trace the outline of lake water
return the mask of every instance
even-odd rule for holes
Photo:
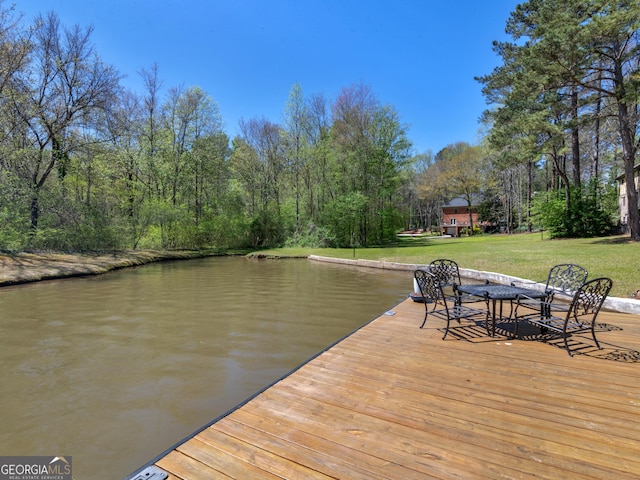
[[[42,282],[0,289],[0,363],[3,373],[0,385],[0,455],[72,455],[74,479],[121,479],[339,339],[403,300],[412,289],[411,272],[357,268],[300,260],[256,260],[224,257],[151,264],[92,277]]]

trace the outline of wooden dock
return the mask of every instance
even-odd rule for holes
[[[394,314],[379,317],[154,462],[172,479],[351,479],[562,479],[640,479],[640,316],[601,312],[597,335],[604,349],[598,350],[588,335],[572,338],[575,357],[568,357],[561,339],[550,337],[545,342],[528,337],[514,341],[505,335],[489,338],[483,326],[466,324],[452,328],[445,342],[441,339],[445,322],[431,320],[420,330],[425,306],[406,300],[393,309]]]

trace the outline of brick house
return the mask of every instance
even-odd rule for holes
[[[470,208],[465,198],[459,197],[455,198],[443,205],[442,210],[441,235],[460,236],[463,230],[467,231],[471,227],[469,211],[471,210],[471,216],[474,226],[481,226],[478,222],[478,214],[476,210],[481,201],[480,197],[474,196],[472,199],[472,204]]]
[[[616,178],[618,185],[618,202],[620,218],[620,226],[623,233],[628,233],[629,229],[628,224],[629,213],[626,195],[627,195],[626,182],[625,173]],[[634,167],[634,178],[636,189],[639,187],[640,164]]]

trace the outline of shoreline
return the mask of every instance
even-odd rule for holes
[[[308,257],[311,261],[327,262],[361,267],[412,271],[419,268],[428,268],[427,264],[410,264],[372,260],[344,259],[312,255]],[[527,288],[531,288],[535,290],[544,291],[545,285],[541,283],[537,283],[527,279],[505,275],[499,273],[462,268],[460,268],[460,276],[479,282],[488,281],[492,283],[503,284],[508,285],[512,283],[528,283]],[[602,308],[611,311],[639,315],[640,313],[640,300],[629,298],[614,297],[608,296]],[[565,297],[565,300],[571,301],[571,297]]]
[[[106,253],[86,254],[52,253],[47,252],[33,253],[0,254],[0,287],[24,284],[40,281],[69,278],[101,274],[124,268],[138,266],[160,261],[183,260],[209,257],[223,254],[210,251],[166,251],[142,250]],[[306,258],[312,261],[333,263],[359,267],[412,271],[426,266],[419,264],[409,264],[371,260],[346,259],[311,255]],[[530,280],[507,276],[503,274],[460,268],[462,276],[475,280],[488,280],[494,283],[509,284],[514,281],[531,283]],[[603,308],[618,312],[633,314],[640,314],[640,300],[616,297],[608,297]],[[532,288],[544,289],[544,284],[532,284]],[[247,258],[257,258],[251,255]]]
[[[137,266],[160,261],[194,259],[215,256],[215,253],[204,251],[164,251],[143,250],[107,253],[86,254],[66,253],[28,253],[0,254],[0,287],[24,284],[40,281],[69,278],[101,274],[118,269]]]

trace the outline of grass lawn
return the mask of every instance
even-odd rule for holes
[[[436,258],[448,258],[456,261],[460,267],[493,272],[544,282],[551,266],[562,263],[576,263],[588,269],[590,279],[602,276],[613,278],[612,296],[629,297],[640,288],[640,243],[629,241],[627,236],[618,236],[598,238],[550,240],[542,237],[540,233],[511,235],[486,235],[458,238],[402,238],[396,246],[381,248],[336,249],[309,249],[285,248],[256,252],[264,255],[287,256],[306,256],[312,254],[333,257],[391,261],[395,262],[425,264]]]

